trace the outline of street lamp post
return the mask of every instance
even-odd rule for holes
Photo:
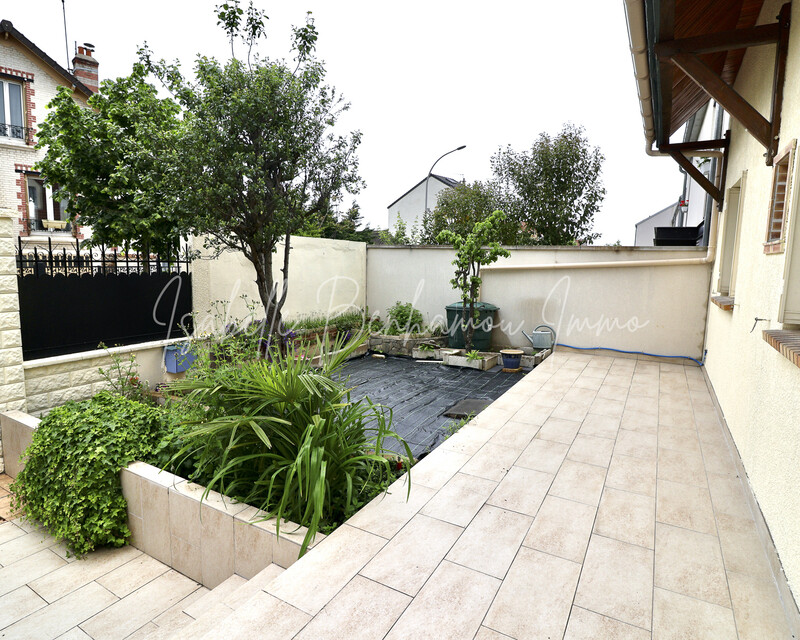
[[[447,152],[441,156],[434,162],[429,171],[426,178],[425,193],[425,205],[423,214],[427,213],[428,209],[428,184],[434,168],[439,161],[446,156],[457,151],[463,150],[467,145],[462,145],[452,150]]]

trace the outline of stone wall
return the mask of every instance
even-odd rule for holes
[[[405,335],[396,336],[373,334],[369,339],[369,346],[370,350],[382,353],[386,355],[412,356],[412,350],[425,343],[446,346],[447,342],[447,336],[412,338]]]

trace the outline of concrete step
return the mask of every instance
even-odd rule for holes
[[[223,601],[223,603],[235,610],[237,609],[259,591],[264,589],[269,583],[280,575],[285,569],[274,563],[268,566],[243,585],[228,595]]]
[[[203,615],[217,603],[222,603],[225,598],[247,583],[247,580],[238,575],[234,574],[218,585],[202,597],[192,603],[184,609],[184,612],[196,620]]]

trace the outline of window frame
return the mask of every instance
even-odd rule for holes
[[[0,79],[0,138],[15,140],[26,142],[26,128],[27,123],[26,110],[26,97],[24,81],[2,76]],[[19,87],[19,107],[20,123],[15,125],[12,121],[12,104],[11,95],[9,88],[12,85]],[[19,128],[19,135],[12,135],[13,128]]]
[[[795,156],[796,140],[793,140],[786,148],[777,155],[773,163],[773,175],[770,199],[767,218],[767,225],[764,244],[764,253],[768,255],[784,253],[786,241],[787,220],[789,213],[789,205],[792,193]],[[780,226],[780,235],[776,238],[772,238],[775,218],[775,205],[781,167],[785,167],[785,184],[782,203]]]

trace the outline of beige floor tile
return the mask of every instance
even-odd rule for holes
[[[195,619],[199,619],[214,605],[225,600],[247,582],[243,577],[234,574],[218,585],[195,600],[190,602],[183,599],[184,605],[182,610],[191,617]]]
[[[657,490],[656,521],[703,533],[716,534],[716,527],[712,506],[708,490],[704,488],[658,479]]]
[[[153,619],[153,622],[159,627],[165,630],[175,631],[191,622],[192,617],[185,613],[186,609],[210,592],[207,588],[201,586],[187,596]]]
[[[657,436],[653,434],[634,431],[620,428],[616,442],[615,453],[630,456],[647,459],[657,459]]]
[[[649,631],[603,616],[574,605],[571,612],[564,640],[650,640],[651,636]]]
[[[560,638],[564,634],[580,572],[580,564],[527,548],[522,548],[510,569],[484,621],[484,625],[514,638]]]
[[[625,402],[621,399],[619,400],[599,397],[591,404],[591,412],[596,414],[609,416],[617,418],[621,418],[625,407]]]
[[[21,560],[11,565],[0,568],[0,595],[3,595],[39,578],[67,564],[64,560],[48,549],[46,549]]]
[[[35,612],[7,628],[3,632],[7,638],[24,638],[28,639],[45,638],[54,638],[66,632],[106,608],[118,599],[97,583],[93,582],[75,591],[49,606]]]
[[[130,561],[139,557],[143,554],[133,547],[127,545],[118,549],[106,548],[98,549],[80,559],[29,583],[32,589],[48,602],[52,602],[85,585],[99,578]]]
[[[146,554],[141,555],[98,578],[97,582],[120,598],[124,597],[167,572],[171,568]]]
[[[608,467],[614,446],[614,441],[610,439],[601,437],[579,434],[575,438],[566,457],[571,460],[604,467]]]
[[[439,447],[414,466],[412,474],[413,478],[413,484],[437,490],[446,484],[461,468],[469,460],[472,455],[449,450]]]
[[[285,571],[282,567],[274,563],[272,563],[252,578],[244,585],[223,599],[224,604],[235,610],[245,603],[258,592],[266,589],[270,583]]]
[[[387,587],[357,575],[295,638],[299,640],[338,640],[342,638],[381,638],[386,634],[411,601],[410,597]]]
[[[611,386],[628,389],[632,381],[632,374],[616,373],[610,369],[609,373],[604,380],[604,386]],[[624,400],[626,398],[620,398],[620,400]]]
[[[44,531],[34,531],[23,536],[16,537],[0,545],[0,565],[7,566],[17,561],[32,555],[40,551],[54,546],[57,542],[57,540]]]
[[[284,572],[268,585],[268,592],[301,610],[314,615],[332,599],[339,590],[371,560],[386,543],[386,539],[345,524],[341,526],[311,551],[293,565],[291,571]],[[315,584],[314,590],[307,587],[311,584]],[[317,579],[322,575],[326,576],[324,580]]]
[[[152,622],[149,622],[127,637],[125,640],[156,640],[160,634],[164,634],[157,625]]]
[[[748,518],[742,518],[721,513],[717,513],[716,517],[723,558],[726,570],[748,575],[766,580],[772,579],[772,571],[754,521]]]
[[[520,450],[493,444],[489,442],[480,449],[461,469],[462,473],[476,476],[500,482],[520,455]]]
[[[523,545],[575,562],[582,562],[587,548],[596,512],[595,507],[550,495],[546,497],[528,533],[523,541]]]
[[[569,449],[569,445],[541,439],[534,438],[528,446],[519,457],[515,463],[516,466],[532,469],[552,474],[557,473]]]
[[[657,468],[656,461],[623,455],[614,454],[611,460],[605,486],[655,497],[656,489],[656,480]]]
[[[611,384],[607,377],[597,393],[597,398],[603,398],[616,401],[623,402],[626,400],[628,394],[629,386],[627,383],[623,384]]]
[[[668,590],[724,607],[730,607],[730,601],[719,542],[716,537],[658,523],[656,534],[655,585]]]
[[[499,445],[522,451],[534,437],[538,431],[538,427],[530,424],[521,422],[509,421],[500,429],[496,432],[489,442]]]
[[[226,619],[225,628],[225,640],[251,640],[265,638],[265,630],[269,629],[270,637],[277,639],[292,638],[307,624],[311,617],[307,614],[265,592],[260,592]],[[206,635],[202,636],[202,640],[220,640],[220,629],[212,628]]]
[[[656,434],[658,430],[658,422],[656,417],[650,414],[635,410],[625,409],[622,416],[621,423],[621,427],[629,431],[633,431],[650,434]]]
[[[498,482],[475,476],[462,473],[458,473],[422,508],[421,513],[465,528],[499,484]]]
[[[737,640],[737,636],[733,613],[730,609],[661,589],[655,588],[654,593],[653,637],[659,640],[684,640],[690,638],[701,638],[709,640]]]
[[[658,382],[640,382],[636,380],[635,375],[630,387],[630,394],[634,395],[647,397],[653,399],[657,399],[659,390],[658,386]]]
[[[575,599],[575,604],[595,612],[644,629],[650,629],[651,624],[653,577],[653,551],[647,549],[592,534]]]
[[[473,640],[508,640],[510,636],[507,636],[482,625],[478,632],[475,636]]]
[[[651,549],[654,548],[655,516],[655,499],[649,496],[619,490],[606,487],[601,499],[594,528],[594,532],[600,535]]]
[[[534,518],[486,504],[480,511],[458,539],[446,557],[449,561],[501,579],[505,576]]]
[[[411,637],[417,640],[461,640],[474,637],[502,581],[489,576],[449,562],[443,561],[388,634],[385,640],[406,640]]]
[[[551,414],[551,418],[556,418],[564,420],[575,421],[579,423],[583,421],[589,410],[589,406],[594,406],[594,404],[590,405],[585,405],[566,400],[562,400]],[[593,412],[598,413],[598,412],[593,410]]]
[[[25,535],[25,531],[12,522],[4,522],[0,524],[0,545],[19,537]]]
[[[719,475],[708,473],[708,485],[715,513],[721,513],[751,520],[752,515],[742,482],[739,478]]]
[[[522,422],[538,426],[541,426],[550,416],[554,408],[531,402],[528,402],[520,409],[515,413],[512,419],[517,422]]]
[[[591,405],[595,398],[597,389],[588,389],[586,388],[573,386],[571,389],[564,394],[563,400],[587,407]],[[599,388],[599,383],[596,388]]]
[[[582,373],[575,381],[573,384],[573,389],[584,389],[584,390],[597,392],[602,384],[603,380],[603,377],[599,377]]]
[[[48,604],[32,590],[27,586],[23,586],[0,597],[0,630],[10,625],[36,611],[44,607]],[[5,636],[1,630],[0,638]]]
[[[675,428],[695,429],[694,416],[692,409],[686,403],[684,398],[683,405],[679,408],[672,408],[659,406],[659,425],[677,427]]]
[[[703,487],[707,487],[706,475],[702,457],[699,451],[681,451],[658,447],[658,478],[660,479]],[[659,445],[661,445],[662,437],[659,433]]]
[[[161,614],[200,587],[197,583],[173,570],[170,570],[99,613],[80,626],[95,640],[121,640]]]
[[[466,425],[460,429],[457,433],[445,440],[439,447],[448,450],[464,454],[471,455],[477,452],[495,433],[494,431],[470,425]]]
[[[657,417],[658,407],[652,396],[640,395],[629,393],[629,394],[625,402],[625,411],[636,411],[646,415]]]
[[[487,501],[487,503],[498,507],[531,516],[535,516],[553,481],[554,475],[514,465]]]
[[[667,427],[662,425],[659,429],[658,434],[658,443],[660,448],[682,451],[686,451],[700,454],[700,444],[695,428],[673,427]]]
[[[512,418],[516,410],[506,410],[490,405],[473,418],[474,425],[488,430],[495,431],[499,430],[504,424]]]
[[[463,532],[463,528],[423,515],[417,515],[361,570],[361,574],[370,579],[407,594],[415,596]]]
[[[552,484],[549,493],[555,496],[595,506],[599,503],[603,487],[606,472],[605,468],[569,460],[565,460],[562,465]]]
[[[776,587],[773,581],[765,581],[749,576],[728,571],[727,576],[732,600],[734,616],[740,640],[759,640],[769,638],[792,638]]]
[[[597,414],[589,413],[584,420],[580,428],[579,433],[586,435],[615,439],[620,425],[620,420],[617,418]]]
[[[56,640],[91,640],[90,636],[84,632],[77,626],[71,629],[65,633],[57,637]]]
[[[547,420],[536,435],[537,439],[547,440],[564,444],[571,445],[581,426],[581,421],[567,420],[553,417]]]
[[[411,490],[409,495],[408,486],[403,480],[399,480],[392,484],[385,493],[379,495],[347,521],[348,524],[388,539],[398,532],[435,494],[435,490],[415,484],[412,470]]]

